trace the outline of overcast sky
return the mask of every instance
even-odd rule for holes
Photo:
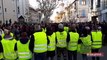
[[[38,7],[38,2],[37,4],[36,0],[29,0],[30,6],[35,9]]]

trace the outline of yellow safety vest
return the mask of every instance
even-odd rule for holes
[[[15,51],[14,52],[15,43],[16,45],[16,40],[15,39],[11,40],[2,39],[1,44],[2,42],[3,50],[4,58],[8,60],[13,60],[17,58],[17,55]]]
[[[92,47],[93,49],[97,49],[102,47],[102,32],[101,31],[93,32],[95,31],[91,32],[93,42],[92,43]]]
[[[66,27],[65,25],[64,30],[64,31],[68,32],[69,31],[69,27]]]
[[[66,43],[67,36],[67,32],[65,31],[61,32],[56,32],[57,43],[57,47],[64,48],[67,46],[67,41]]]
[[[32,58],[32,54],[29,49],[29,47],[30,39],[26,44],[22,44],[19,40],[17,43],[18,55],[18,60],[27,60]]]
[[[48,36],[48,38],[50,42],[48,45],[48,51],[55,51],[56,47],[55,45],[56,45],[55,37],[55,33],[54,33],[50,36]]]
[[[0,59],[3,59],[3,53],[0,53]]]
[[[46,28],[42,28],[42,32],[46,32]]]
[[[79,34],[76,32],[77,33],[72,32],[69,32],[70,38],[70,42],[68,44],[68,49],[69,51],[73,51],[77,50],[77,47],[79,38]]]
[[[91,44],[92,44],[91,40],[91,36],[89,35],[86,37],[82,37],[80,38],[82,42],[83,43],[78,45],[78,51],[77,49],[78,52],[84,54],[92,52],[91,51]]]
[[[43,53],[47,51],[47,37],[45,32],[37,32],[33,34],[34,36],[35,41],[34,44],[35,42],[34,47],[34,52],[37,53]]]
[[[0,59],[3,59],[3,53],[1,51],[0,55]],[[1,42],[1,41],[0,40],[0,42]]]

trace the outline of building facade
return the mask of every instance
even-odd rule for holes
[[[72,5],[71,11],[72,15],[70,16],[73,18],[72,21],[73,19],[77,22],[87,22],[91,21],[91,15],[90,4],[90,0],[76,0],[72,3],[71,7]]]
[[[21,16],[23,16],[26,22],[27,20],[28,22],[29,12],[29,4],[28,0],[7,0],[9,1],[5,0],[0,0],[0,21],[2,21],[4,23],[8,22],[8,24],[10,20],[13,24],[15,21],[18,21],[18,18]]]
[[[3,14],[3,2],[2,4],[3,0],[0,0],[0,21],[2,21],[4,20],[3,17],[4,19]]]
[[[76,1],[77,5],[76,3],[77,7],[76,10],[77,8],[77,16],[78,22],[86,22],[90,21],[90,15],[89,17],[90,11],[89,7],[90,9],[89,5],[90,1],[88,0],[80,0]]]
[[[77,20],[77,1],[76,0],[71,4],[69,10],[70,8],[69,13],[69,20],[73,22],[76,22]]]
[[[99,5],[101,5],[100,10],[101,8],[101,17],[100,15],[101,19],[100,21],[106,21],[107,23],[107,0],[101,0],[101,4]]]
[[[4,23],[11,21],[12,22],[17,21],[17,15],[16,4],[16,0],[8,0],[8,3],[7,0],[0,0],[0,20]]]
[[[29,13],[29,1],[27,0],[17,0],[17,18],[20,18],[18,17],[23,16],[26,23],[27,21],[28,23]]]
[[[39,9],[35,9],[37,10],[33,9],[35,8],[29,7],[29,15],[30,15],[29,19],[29,23],[40,23],[41,21],[41,11],[40,13]]]
[[[90,4],[91,8],[90,7],[91,10],[91,20],[94,21],[100,21],[101,19],[101,0],[91,0],[91,6]]]

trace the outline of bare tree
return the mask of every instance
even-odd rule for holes
[[[55,0],[37,0],[37,1],[39,4],[39,12],[40,10],[42,15],[43,13],[44,17],[43,20],[45,21],[49,19],[50,15],[52,14],[52,10],[55,9],[55,8],[57,5]],[[53,1],[53,2],[52,3],[52,1]],[[41,17],[42,17],[42,16],[41,15]]]

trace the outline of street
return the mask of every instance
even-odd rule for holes
[[[107,53],[106,49],[107,51],[107,46],[105,46],[101,49],[101,53],[102,51],[104,53],[104,57],[100,57],[100,60],[107,60]],[[78,60],[82,60],[82,57],[79,53],[78,56],[77,60],[78,58]],[[92,58],[90,57],[88,57],[88,60],[92,60]]]
[[[107,53],[106,49],[107,51],[107,46],[105,46],[101,48],[102,49],[99,51],[104,53],[104,56],[99,58],[101,59],[99,60],[107,60]],[[82,55],[78,53],[77,58],[77,60],[82,60]],[[92,60],[92,57],[88,57],[88,60]],[[55,56],[54,60],[57,60],[57,57]],[[62,56],[61,59],[62,60],[64,60]],[[34,60],[33,58],[32,60]],[[68,60],[68,59],[67,58],[67,60]]]

